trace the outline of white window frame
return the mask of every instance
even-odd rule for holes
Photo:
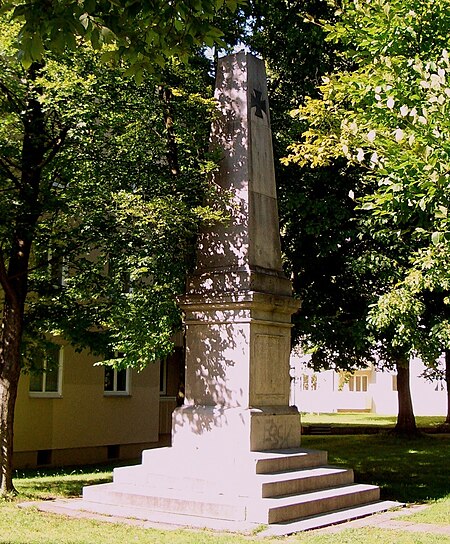
[[[103,385],[103,392],[105,397],[113,396],[117,397],[118,396],[131,396],[131,372],[129,368],[119,370],[125,370],[126,374],[125,381],[126,379],[126,385],[125,390],[117,390],[117,377],[118,369],[110,367],[104,366],[104,374],[107,368],[113,370],[113,390],[109,391],[105,390]]]
[[[350,376],[349,381],[349,391],[353,393],[366,393],[368,390],[368,376],[364,374],[359,374]]]
[[[42,391],[29,391],[29,398],[62,398],[63,371],[63,347],[59,345],[58,354],[58,370],[57,391],[46,391],[46,372],[47,358],[44,359],[44,365],[42,375]]]

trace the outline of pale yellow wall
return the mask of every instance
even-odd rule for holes
[[[29,375],[23,375],[20,380],[16,409],[14,446],[16,452],[51,449],[78,448],[122,444],[134,444],[158,441],[159,401],[159,365],[150,365],[143,371],[139,373],[132,371],[131,376],[130,396],[122,397],[109,397],[104,395],[103,388],[104,368],[92,366],[97,359],[85,353],[76,353],[72,347],[64,345],[62,398],[31,398],[28,393],[29,385]]]

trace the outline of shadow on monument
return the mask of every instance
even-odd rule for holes
[[[297,408],[289,406],[289,366],[291,317],[300,304],[292,298],[292,288],[282,269],[278,217],[266,82],[264,62],[243,52],[220,59],[215,92],[221,114],[212,129],[212,145],[222,147],[223,159],[213,181],[220,190],[232,195],[229,207],[230,222],[206,229],[199,235],[196,270],[188,280],[187,293],[179,302],[184,313],[186,350],[185,405],[174,410],[172,422],[172,447],[144,451],[141,465],[114,470],[114,483],[84,489],[84,504],[97,511],[107,504],[133,506],[133,515],[153,518],[162,511],[186,526],[196,522],[206,527],[206,520],[227,520],[234,523],[277,524],[282,534],[319,526],[385,509],[391,505],[379,504],[379,487],[354,484],[352,470],[327,466],[327,452],[300,449],[300,420]]]

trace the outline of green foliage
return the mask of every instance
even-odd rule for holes
[[[312,353],[314,365],[328,367],[337,365],[346,368],[367,364],[370,354],[365,319],[374,291],[374,274],[365,274],[366,264],[357,261],[367,249],[367,240],[361,240],[355,221],[355,200],[348,195],[361,185],[359,170],[349,167],[342,160],[330,167],[311,169],[307,164],[300,169],[296,164],[281,163],[280,159],[288,154],[288,148],[307,125],[303,119],[289,115],[293,106],[303,102],[305,95],[315,95],[322,76],[334,67],[349,64],[336,54],[334,45],[325,41],[326,34],[321,26],[310,24],[310,18],[333,20],[334,14],[327,2],[319,0],[280,2],[253,2],[254,17],[248,41],[268,62],[269,91],[279,208],[285,269],[293,281],[295,294],[302,300],[301,310],[294,316],[294,343],[301,343],[302,349]]]
[[[127,60],[128,66],[127,73],[141,82],[144,70],[155,74],[173,56],[187,62],[191,49],[205,44],[211,46],[220,41],[222,34],[216,23],[223,12],[236,10],[240,0],[180,0],[169,2],[161,0],[150,2],[124,2],[105,0],[86,0],[78,2],[63,1],[49,5],[45,0],[39,0],[31,3],[9,0],[2,5],[2,10],[10,19],[21,22],[17,38],[17,46],[21,62],[26,69],[34,62],[41,61],[48,50],[59,55],[66,50],[76,50],[83,40],[96,50],[104,50],[103,61]]]
[[[23,195],[21,178],[23,143],[28,136],[24,112],[29,96],[36,97],[43,119],[42,139],[46,150],[40,170],[39,192],[33,204],[39,215],[34,234],[25,321],[24,357],[31,359],[48,332],[60,334],[80,347],[88,347],[99,353],[121,352],[118,364],[140,368],[172,351],[171,335],[180,325],[180,315],[175,298],[184,292],[185,273],[193,263],[193,244],[200,221],[218,221],[222,216],[220,201],[214,210],[204,205],[207,175],[217,165],[207,152],[209,119],[214,109],[206,61],[199,61],[189,68],[174,60],[154,79],[149,77],[140,85],[122,77],[120,70],[107,67],[100,62],[99,55],[86,45],[73,52],[56,56],[48,53],[35,78],[15,59],[13,41],[15,29],[2,21],[1,81],[0,178],[0,244],[6,268],[16,229],[26,202]],[[172,91],[170,104],[163,103],[159,91],[163,79]],[[176,147],[176,172],[171,162],[169,146]]]
[[[381,258],[367,273],[367,265],[361,258],[369,259],[367,242],[359,238],[354,219],[354,202],[347,194],[358,183],[356,173],[337,166],[333,173],[329,168],[312,171],[303,168],[291,190],[284,197],[283,215],[284,223],[284,246],[289,261],[287,265],[293,277],[294,289],[302,301],[301,311],[294,317],[295,329],[295,341],[300,343],[301,349],[312,354],[312,363],[315,368],[326,367],[352,368],[366,364],[370,359],[370,337],[367,330],[366,319],[369,305],[373,300],[374,285],[376,281],[375,265],[379,271],[385,264]]]
[[[450,67],[448,54],[449,2],[445,0],[422,2],[407,2],[403,0],[376,0],[365,2],[347,0],[341,3],[337,23],[321,22],[329,41],[343,43],[342,55],[348,67],[334,71],[323,78],[319,98],[310,98],[291,114],[309,124],[300,141],[292,145],[290,155],[284,161],[315,167],[329,165],[342,158],[363,172],[363,184],[351,190],[359,204],[362,229],[399,263],[397,274],[386,280],[385,289],[370,312],[369,323],[396,348],[408,352],[417,352],[432,363],[439,351],[447,347],[448,291],[448,247],[449,165],[449,122],[450,90],[447,83]]]

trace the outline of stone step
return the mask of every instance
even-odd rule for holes
[[[329,488],[353,483],[354,479],[352,470],[337,467],[325,466],[305,469],[259,474],[255,474],[253,478],[248,477],[241,488],[237,489],[239,483],[230,479],[230,485],[226,486],[220,479],[214,481],[204,477],[185,476],[176,474],[161,474],[156,472],[156,466],[153,473],[142,470],[142,467],[127,467],[127,470],[118,470],[114,475],[114,483],[118,484],[146,486],[154,493],[160,490],[169,489],[183,491],[187,489],[194,494],[209,494],[212,488],[216,493],[231,494],[263,498],[302,493],[309,491]]]
[[[142,482],[143,478],[143,469],[142,465],[133,465],[135,466],[130,466],[115,468],[113,472],[113,479],[115,483],[136,483]]]
[[[90,515],[100,521],[119,523],[132,520],[133,524],[139,519],[151,525],[143,525],[164,529],[179,527],[185,527],[208,528],[213,530],[246,533],[250,534],[257,529],[261,529],[260,524],[240,521],[220,520],[189,515],[153,511],[143,508],[84,501],[80,499],[58,499],[53,501],[18,503],[18,507],[37,507],[40,511],[69,516],[85,517]],[[405,505],[391,501],[379,501],[371,504],[341,510],[330,513],[277,523],[268,526],[258,533],[258,537],[280,537],[307,530],[315,529],[346,522],[381,512],[400,507]],[[367,525],[377,522],[368,519]]]
[[[250,533],[261,526],[256,523],[213,519],[181,514],[158,512],[134,506],[116,505],[83,501],[79,499],[59,499],[52,501],[22,503],[17,506],[24,508],[33,507],[44,512],[49,512],[71,516],[90,515],[101,521],[107,521],[117,523],[129,520],[142,520],[157,528],[164,529],[179,527],[187,527],[208,528],[213,530]],[[346,522],[404,506],[403,504],[391,501],[380,501],[373,503],[310,517],[275,523],[258,532],[258,537],[278,537]]]
[[[380,492],[379,487],[362,484],[353,484],[344,486],[306,493],[264,499],[249,502],[247,513],[247,520],[269,524],[306,517],[378,501]]]
[[[258,475],[258,479],[260,483],[263,498],[275,497],[279,496],[297,494],[315,490],[320,490],[350,484],[354,482],[353,470],[327,466],[309,469],[295,470]]]
[[[189,465],[190,471],[186,471],[187,458],[173,455],[174,451],[170,448],[165,448],[158,451],[153,450],[143,453],[143,461],[141,465],[126,467],[121,467],[114,470],[114,483],[140,485],[145,483],[154,488],[189,489],[196,493],[207,493],[213,488],[220,493],[235,493],[239,495],[248,495],[261,497],[261,484],[258,480],[258,475],[267,474],[271,475],[267,481],[274,481],[273,474],[319,467],[327,464],[327,452],[316,450],[308,450],[297,448],[281,450],[251,452],[242,460],[235,460],[236,465],[222,466],[222,471],[218,470],[213,458],[200,460],[194,457]],[[281,494],[296,492],[300,490],[294,488],[276,493]],[[224,471],[229,471],[230,477],[224,478]],[[291,479],[290,475],[284,479]],[[196,465],[191,464],[195,461]]]
[[[139,507],[133,506],[99,503],[72,498],[40,502],[30,502],[19,504],[18,507],[37,507],[40,511],[55,513],[61,515],[81,517],[91,517],[99,521],[114,523],[126,523],[131,522],[132,525],[139,525],[147,528],[151,527],[160,530],[180,528],[193,528],[242,533],[250,534],[256,529],[260,529],[259,525],[250,522],[218,519],[183,514],[169,513],[162,511],[155,511]],[[138,520],[143,522],[138,524]]]
[[[246,520],[246,507],[244,502],[236,499],[219,495],[198,495],[187,492],[182,493],[178,490],[162,489],[153,490],[145,486],[108,483],[83,488],[83,502],[88,503],[97,503],[135,507],[155,512],[163,512],[177,514],[187,514],[200,517],[227,520],[242,521]]]
[[[231,485],[223,482],[218,478],[216,480],[206,477],[186,475],[160,473],[156,472],[157,467],[153,468],[155,472],[150,472],[139,467],[141,470],[117,472],[114,476],[114,483],[124,485],[129,485],[146,486],[154,493],[158,491],[166,489],[183,491],[189,489],[191,493],[196,494],[209,493],[212,488],[218,493],[229,493],[232,489]]]
[[[327,452],[319,450],[309,450],[298,448],[284,450],[262,451],[252,452],[246,457],[243,478],[219,478],[218,483],[210,479],[218,474],[218,467],[213,463],[208,468],[202,463],[186,477],[184,464],[178,459],[168,457],[171,453],[162,451],[148,458],[145,465],[120,468],[114,471],[114,483],[86,487],[83,492],[83,500],[89,504],[100,503],[140,509],[145,511],[212,519],[270,524],[282,524],[294,520],[314,518],[318,516],[332,516],[335,511],[350,510],[379,502],[379,487],[353,483],[353,471],[338,467],[326,466]],[[326,523],[327,518],[321,517],[320,523]],[[222,481],[230,481],[228,486]]]
[[[308,428],[309,433],[308,431],[306,434],[317,435],[327,435],[331,434],[331,427],[330,425],[322,424],[310,424]]]
[[[153,492],[146,486],[137,486],[117,485],[113,483],[94,486],[85,488],[83,495],[83,501],[87,503],[99,503],[135,507],[150,511],[180,514],[226,520],[242,521],[246,520],[251,522],[271,524],[307,517],[368,503],[375,502],[379,499],[379,491],[376,487],[359,484],[306,493],[273,498],[255,499],[240,499],[217,495],[197,495],[187,492],[182,494],[178,491],[168,490]]]
[[[296,519],[272,524],[258,534],[259,537],[275,537],[284,536],[303,531],[322,528],[328,526],[346,522],[404,506],[402,503],[391,501],[379,501],[372,503],[338,510],[328,513],[316,515],[304,518]]]
[[[327,451],[301,448],[288,448],[284,449],[257,451],[252,451],[247,454],[246,460],[256,464],[256,473],[277,472],[296,469],[307,468],[324,465],[327,465],[328,459],[328,455]],[[179,460],[173,448],[169,447],[142,451],[142,467],[150,467],[150,471],[157,465],[163,464],[172,456]]]
[[[262,451],[252,453],[256,462],[256,474],[279,472],[290,470],[316,467],[327,464],[328,455],[326,451],[320,450],[313,450],[298,448],[283,449]]]

